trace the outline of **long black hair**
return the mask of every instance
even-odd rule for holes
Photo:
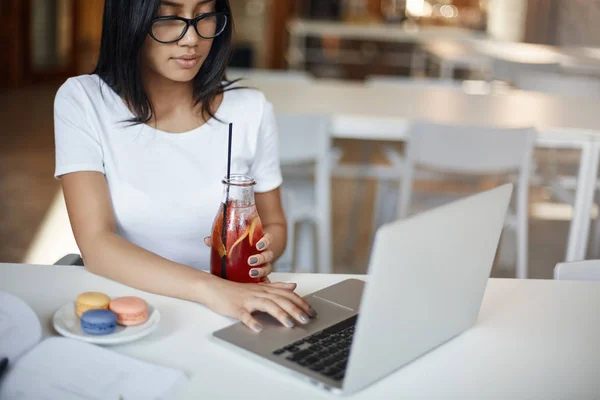
[[[156,16],[160,7],[161,0],[105,0],[99,60],[93,73],[98,74],[101,79],[122,98],[134,114],[134,118],[129,121],[135,124],[146,123],[153,118],[154,108],[143,87],[141,68],[141,50],[151,28],[152,21]],[[212,47],[199,72],[193,80],[193,93],[195,104],[202,104],[202,115],[214,118],[211,106],[215,97],[224,92],[229,85],[221,83],[225,80],[225,71],[231,54],[234,29],[229,0],[215,0],[215,12],[228,12],[228,22],[223,33],[213,39]]]

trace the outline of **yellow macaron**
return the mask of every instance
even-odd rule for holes
[[[111,301],[110,297],[103,293],[97,292],[86,292],[81,294],[77,297],[76,304],[76,313],[79,318],[85,312],[89,310],[96,309],[108,309],[110,301]]]

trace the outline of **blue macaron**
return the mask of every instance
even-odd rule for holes
[[[113,333],[115,331],[117,324],[117,316],[113,311],[102,309],[93,309],[95,310],[90,310],[83,313],[80,319],[81,327],[84,332],[93,335],[105,335]]]

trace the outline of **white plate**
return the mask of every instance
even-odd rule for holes
[[[149,304],[149,318],[145,323],[134,326],[125,326],[117,325],[116,329],[112,334],[104,335],[91,335],[84,332],[81,327],[79,318],[76,314],[76,302],[69,302],[57,310],[53,317],[53,325],[56,331],[63,336],[101,345],[116,345],[131,342],[142,338],[153,332],[157,327],[160,320],[160,312]]]

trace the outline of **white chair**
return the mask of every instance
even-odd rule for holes
[[[577,280],[600,281],[600,260],[585,260],[582,261],[559,263],[555,266],[554,273],[554,280]]]
[[[528,217],[528,195],[532,150],[536,131],[532,128],[509,129],[505,128],[486,128],[471,126],[455,126],[426,123],[415,123],[411,130],[406,153],[397,211],[397,216],[402,219],[408,215],[412,194],[412,188],[416,167],[422,167],[436,171],[462,175],[490,175],[495,176],[517,172],[518,176],[516,195],[516,215],[509,215],[506,226],[516,231],[517,245],[516,278],[527,278]]]
[[[529,71],[522,71],[516,77],[515,86],[520,90],[535,91],[563,96],[600,99],[600,79],[596,78],[560,74],[551,72]],[[565,156],[557,150],[552,149],[548,154],[546,173],[543,177],[543,181],[560,201],[573,205],[575,200],[572,192],[576,187],[576,178],[574,174],[559,174],[559,166],[570,166],[572,170],[576,170],[577,166],[569,156]],[[594,224],[593,242],[590,248],[590,255],[595,258],[600,257],[600,218]],[[600,181],[596,183],[596,187],[600,186]]]
[[[389,165],[387,169],[378,171],[376,196],[372,221],[372,231],[375,232],[382,222],[390,220],[393,216],[393,210],[397,201],[397,188],[400,183],[400,176],[404,161],[402,156],[393,146],[384,146],[383,152]],[[387,75],[370,75],[365,80],[365,84],[372,87],[407,87],[450,90],[474,94],[485,94],[491,91],[489,83],[482,81],[463,81],[433,78],[391,76]],[[407,129],[396,125],[377,124],[372,128],[379,132],[383,131],[398,135],[400,129]],[[419,178],[425,178],[435,180],[444,179],[443,174],[437,174],[430,171],[419,172]],[[384,175],[380,172],[389,172]]]
[[[279,143],[280,161],[284,178],[282,189],[284,205],[288,222],[288,248],[278,263],[280,265],[289,263],[292,271],[296,271],[299,253],[317,255],[315,271],[328,273],[332,271],[331,195],[331,167],[335,153],[332,149],[329,128],[329,119],[326,115],[276,113],[276,119],[279,132]],[[296,230],[304,224],[311,224],[315,235],[299,239],[296,235]],[[304,248],[298,248],[297,243],[311,243],[312,252]]]
[[[393,215],[390,210],[395,207],[397,188],[400,183],[400,177],[403,166],[403,156],[392,146],[384,146],[382,151],[388,165],[378,166],[377,169],[366,167],[362,165],[354,166],[354,175],[358,177],[375,179],[377,184],[372,223],[372,232],[374,233],[383,221],[389,220]],[[463,87],[461,81],[434,78],[408,77],[385,75],[370,75],[365,78],[365,85],[376,88],[381,87],[394,87],[435,88],[447,89],[462,91]],[[400,134],[402,129],[406,129],[406,126],[400,126],[396,124],[376,123],[372,126],[374,131],[393,135]],[[366,160],[371,158],[372,147],[363,146],[363,151],[369,153],[363,155]],[[349,234],[357,235],[358,230],[358,220],[349,231]],[[357,185],[357,198],[365,189]],[[348,239],[349,247],[347,251],[354,247],[354,240]],[[348,172],[349,167],[344,166],[344,171]],[[337,175],[336,168],[333,173]],[[359,204],[357,208],[363,205]]]

